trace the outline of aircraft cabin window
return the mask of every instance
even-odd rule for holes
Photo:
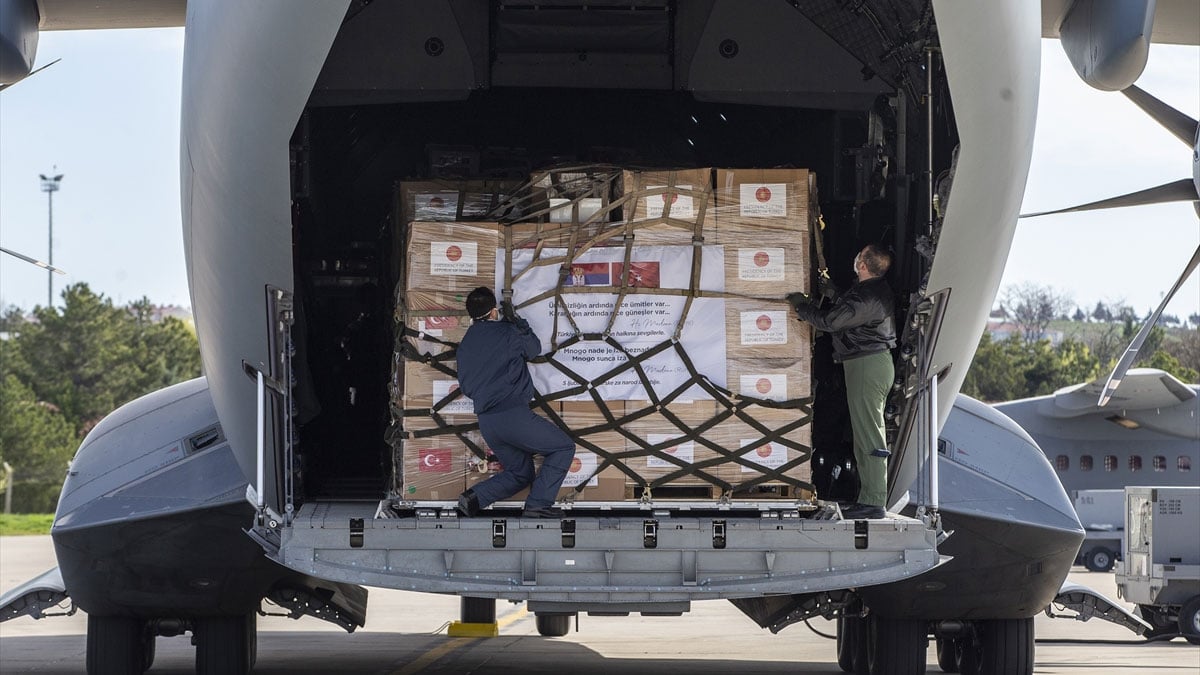
[[[1191,458],[1188,456],[1184,456],[1182,455],[1177,457],[1177,467],[1178,471],[1183,472],[1190,472],[1191,468]]]
[[[1154,472],[1166,472],[1166,464],[1167,464],[1165,456],[1154,456],[1152,462]]]
[[[1070,469],[1070,460],[1068,456],[1059,454],[1056,458],[1056,469],[1060,472],[1064,472]]]
[[[1081,455],[1079,459],[1079,471],[1091,471],[1093,468],[1093,457],[1090,455]]]
[[[1136,472],[1142,470],[1142,460],[1141,456],[1136,454],[1130,456],[1129,461],[1129,470],[1132,472]]]
[[[1112,472],[1116,471],[1118,462],[1117,461],[1117,457],[1114,455],[1106,455],[1104,459],[1104,467],[1106,472]]]

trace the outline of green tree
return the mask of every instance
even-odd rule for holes
[[[37,400],[34,392],[14,375],[10,374],[0,378],[0,462],[8,462],[14,469],[14,512],[43,513],[53,511],[66,469],[78,443],[73,425],[52,405]]]
[[[1166,351],[1162,350],[1156,350],[1144,365],[1146,367],[1159,369],[1171,374],[1184,383],[1200,383],[1200,374],[1194,369],[1183,366],[1179,360]]]
[[[963,385],[963,393],[990,402],[1011,400],[1049,394],[1063,387],[1093,380],[1101,374],[1100,362],[1086,344],[1074,339],[1067,339],[1055,347],[1047,340],[1025,342],[1017,334],[997,343],[986,332],[981,340]]]
[[[21,358],[14,359],[13,371],[32,388],[38,398],[56,405],[75,426],[81,436],[116,407],[137,397],[176,382],[198,376],[200,371],[198,345],[195,337],[185,325],[173,318],[154,324],[149,319],[149,302],[143,299],[127,308],[116,307],[106,296],[94,294],[86,284],[80,283],[63,289],[63,308],[37,308],[35,321],[24,326],[15,341]]]

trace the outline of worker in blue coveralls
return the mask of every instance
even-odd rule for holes
[[[504,315],[501,320],[494,293],[488,287],[478,287],[466,298],[466,309],[472,321],[457,350],[459,390],[473,401],[482,436],[503,466],[503,471],[459,495],[457,510],[464,516],[475,516],[482,509],[531,485],[522,516],[532,518],[558,518],[562,511],[552,506],[574,457],[575,444],[567,434],[549,421],[534,414],[529,405],[535,390],[526,362],[540,354],[540,342],[524,319],[517,315],[509,302],[503,303]],[[533,455],[543,455],[541,471],[534,475]]]

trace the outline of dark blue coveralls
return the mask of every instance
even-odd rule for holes
[[[478,320],[473,322],[457,349],[458,378],[461,392],[473,400],[482,435],[503,466],[503,471],[472,488],[481,508],[513,495],[532,483],[525,509],[545,509],[553,504],[574,456],[575,444],[567,434],[549,421],[534,414],[528,405],[535,390],[525,361],[539,355],[540,343],[524,319],[517,317],[516,322]],[[536,477],[532,460],[536,453],[544,456],[543,464]]]

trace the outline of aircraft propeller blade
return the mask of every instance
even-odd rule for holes
[[[11,250],[1,247],[0,248],[0,252],[6,253],[20,259],[42,268],[46,269],[61,275],[65,274],[65,271],[42,261],[37,260]]]
[[[1200,264],[1200,245],[1198,247],[1181,275],[1156,309],[1143,325],[1133,340],[1126,349],[1118,363],[1109,377],[1101,394],[1097,405],[1102,408],[1107,404],[1119,386],[1126,373],[1132,365],[1151,330],[1157,323],[1161,315],[1174,295]]]
[[[1187,115],[1175,109],[1136,86],[1132,85],[1121,91],[1129,99],[1161,125],[1187,145],[1192,146],[1196,139],[1198,122]]]
[[[1200,197],[1197,193],[1193,179],[1182,179],[1173,182],[1144,190],[1090,203],[1056,210],[1026,214],[1021,214],[1019,218],[1028,218],[1065,213],[1087,211],[1101,209],[1155,204],[1184,201],[1197,201]]]
[[[10,87],[18,82],[22,81],[61,61],[61,57],[32,71],[22,79],[15,82],[0,84],[0,92],[9,87]]]

